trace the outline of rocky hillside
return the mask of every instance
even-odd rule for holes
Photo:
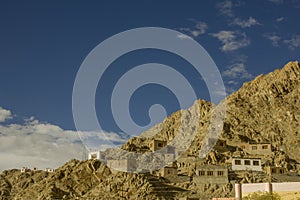
[[[4,171],[0,176],[0,199],[18,199],[22,200],[31,199],[119,199],[131,197],[134,199],[156,199],[153,185],[151,183],[151,179],[143,174],[119,173],[114,174],[104,165],[100,161],[94,160],[85,161],[71,160],[54,172],[36,171],[30,171],[23,173],[18,170],[14,170]]]
[[[151,139],[167,140],[170,144],[179,133],[183,133],[182,137],[187,137],[193,134],[194,138],[191,145],[182,157],[176,163],[182,173],[188,172],[192,174],[196,164],[214,163],[223,164],[229,161],[232,156],[242,156],[246,154],[236,146],[241,142],[268,142],[272,144],[273,153],[265,157],[263,162],[285,167],[289,170],[299,171],[300,155],[300,127],[300,67],[298,62],[290,62],[284,67],[266,75],[261,75],[244,85],[236,92],[227,97],[220,105],[213,105],[209,102],[202,100],[196,101],[194,105],[187,110],[175,112],[163,121],[144,133],[139,137],[131,139],[120,148],[133,152],[149,152],[148,144]],[[200,196],[204,199],[210,198],[212,194],[220,196],[232,196],[232,183],[221,185],[206,184],[199,186],[189,179],[185,182],[178,182],[153,176],[149,174],[114,173],[99,161],[82,161],[72,160],[52,173],[41,171],[21,173],[18,169],[5,171],[0,175],[0,199],[125,199],[155,199],[159,198],[172,199],[186,194]],[[226,116],[220,139],[227,141],[227,145],[221,149],[216,148],[203,159],[198,159],[198,152],[203,144],[203,140],[210,126],[211,118],[219,109],[221,105],[226,105]],[[235,174],[229,179],[245,182],[258,182],[267,180],[264,175],[244,174]]]
[[[221,137],[231,143],[250,142],[271,142],[274,149],[282,149],[285,156],[295,160],[300,162],[299,146],[300,140],[300,71],[299,62],[290,62],[281,69],[278,69],[266,75],[260,75],[253,80],[244,84],[238,91],[228,96],[225,101],[226,109],[226,116]],[[149,138],[162,139],[171,142],[178,132],[179,127],[191,132],[192,127],[185,127],[180,126],[181,113],[188,113],[189,116],[187,124],[193,119],[195,113],[199,113],[199,124],[195,138],[187,153],[188,155],[197,156],[203,140],[209,126],[213,110],[218,108],[207,101],[197,100],[191,108],[185,111],[178,111],[167,118],[161,123],[141,135],[147,138],[133,138],[121,148],[129,150],[140,150],[147,149]],[[219,156],[222,163],[236,153],[232,149]],[[156,135],[150,135],[156,132]]]

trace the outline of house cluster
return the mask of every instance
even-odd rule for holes
[[[34,167],[31,169],[27,167],[23,167],[20,169],[21,173],[23,173],[33,171],[34,172],[39,171],[38,168]],[[52,168],[45,168],[44,171],[47,172],[53,172],[56,170]]]
[[[255,171],[264,172],[267,174],[287,174],[287,169],[281,166],[277,166],[263,165],[262,160],[263,156],[272,154],[272,148],[270,143],[258,143],[260,144],[244,143],[238,144],[238,148],[246,153],[249,156],[237,157],[232,157],[227,165],[216,165],[214,162],[208,165],[204,165],[190,164],[197,161],[196,160],[188,162],[174,162],[176,156],[180,156],[182,152],[167,144],[167,141],[153,139],[149,144],[149,149],[153,152],[158,152],[163,155],[167,165],[161,169],[152,173],[158,176],[166,177],[169,176],[177,176],[180,174],[187,174],[193,177],[194,182],[199,183],[228,183],[229,181],[228,177],[229,171]],[[107,159],[104,152],[98,151],[89,152],[88,159],[97,159],[103,161],[111,168],[122,171],[137,171],[137,164],[135,159],[125,159],[117,160]],[[219,149],[226,148],[227,144],[225,140],[221,140],[213,141],[207,140],[207,144],[213,142],[215,145],[215,149]],[[183,170],[185,166],[188,169],[193,169],[191,173],[187,173]],[[202,158],[201,152],[199,150],[199,157]],[[209,156],[214,158],[214,154]]]
[[[109,167],[114,170],[120,171],[143,172],[143,169],[139,169],[135,158],[116,159],[112,159],[109,155],[109,153],[101,151],[91,151],[88,155],[88,159],[96,159],[101,161],[107,165]],[[168,174],[174,174],[175,169],[174,171],[173,163],[175,160],[176,155],[180,155],[183,151],[176,151],[176,150],[173,146],[167,145],[167,141],[157,140],[152,140],[149,144],[148,146],[151,152],[155,152],[155,153],[160,155],[163,157],[164,163],[168,163],[169,165],[170,166],[166,166],[166,170],[158,173],[163,175]]]

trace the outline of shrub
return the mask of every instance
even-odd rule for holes
[[[276,193],[260,192],[255,192],[257,193],[252,193],[247,196],[242,199],[244,200],[281,200],[281,197]]]

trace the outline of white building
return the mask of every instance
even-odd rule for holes
[[[50,172],[54,172],[55,170],[51,168],[47,168],[43,171]]]
[[[260,158],[232,158],[232,170],[237,171],[247,170],[250,171],[262,171],[261,160]]]
[[[30,171],[27,167],[22,167],[20,171],[22,172],[20,173],[24,173]]]
[[[123,159],[121,160],[107,160],[107,166],[113,170],[120,171],[128,172],[132,172],[136,171],[137,167],[137,164],[135,159]]]
[[[94,152],[89,152],[88,157],[88,159],[94,159],[101,160],[105,160],[105,156],[103,152],[99,151],[92,151]]]

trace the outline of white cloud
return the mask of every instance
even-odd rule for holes
[[[268,0],[271,2],[277,5],[281,4],[285,1],[283,0]]]
[[[11,119],[12,117],[11,111],[4,109],[1,107],[0,108],[0,122],[3,122],[7,120],[7,119]]]
[[[239,18],[235,18],[233,22],[230,24],[239,26],[243,28],[248,28],[252,26],[259,25],[261,25],[257,20],[252,17],[250,17],[246,20],[243,20]]]
[[[236,63],[234,64],[233,64],[226,70],[222,72],[222,77],[223,77],[225,81],[225,85],[227,94],[229,94],[235,91],[236,91],[240,84],[246,80],[252,79],[254,76],[249,72],[247,70],[244,63]]]
[[[233,80],[231,80],[226,83],[229,85],[238,85],[238,82]]]
[[[294,35],[289,39],[287,39],[282,42],[287,45],[290,50],[293,50],[300,47],[300,35]]]
[[[0,125],[0,172],[5,169],[18,168],[24,166],[31,167],[37,167],[41,169],[48,167],[52,168],[56,168],[73,158],[82,159],[84,152],[84,148],[79,136],[84,137],[85,145],[89,145],[90,148],[95,147],[101,149],[114,146],[109,142],[116,143],[123,143],[127,140],[126,136],[114,133],[105,133],[101,132],[99,133],[81,132],[69,130],[65,130],[58,126],[47,123],[42,123],[32,117],[26,120],[23,124],[12,123],[7,125]]]
[[[280,17],[275,20],[277,22],[282,22],[285,18],[284,17]]]
[[[264,34],[264,37],[271,41],[272,45],[276,47],[279,47],[279,43],[281,39],[281,37],[274,33],[270,34]]]
[[[179,28],[179,30],[184,32],[193,37],[197,37],[204,34],[204,32],[205,34],[208,28],[208,25],[204,22],[200,21],[192,20],[193,21],[196,23],[194,27],[192,28]],[[183,36],[179,35],[178,37],[181,39],[190,39],[187,37],[183,37],[184,35]]]
[[[249,45],[250,43],[250,41],[247,37],[245,33],[243,33],[236,31],[237,32],[231,31],[226,31],[224,30],[217,33],[211,34],[211,35],[219,40],[223,44],[221,48],[222,51],[225,52],[233,51]]]
[[[234,16],[233,11],[233,5],[232,1],[228,0],[225,0],[225,1],[217,3],[217,7],[221,15],[223,15],[228,17],[232,17]]]
[[[186,39],[193,39],[189,36],[184,34],[178,34],[177,37],[178,38],[183,40]]]
[[[238,63],[231,65],[229,68],[222,73],[223,77],[226,78],[230,79],[229,81],[231,81],[230,84],[236,83],[231,79],[249,79],[250,79],[254,77],[253,75],[246,70],[245,65],[244,63]]]

